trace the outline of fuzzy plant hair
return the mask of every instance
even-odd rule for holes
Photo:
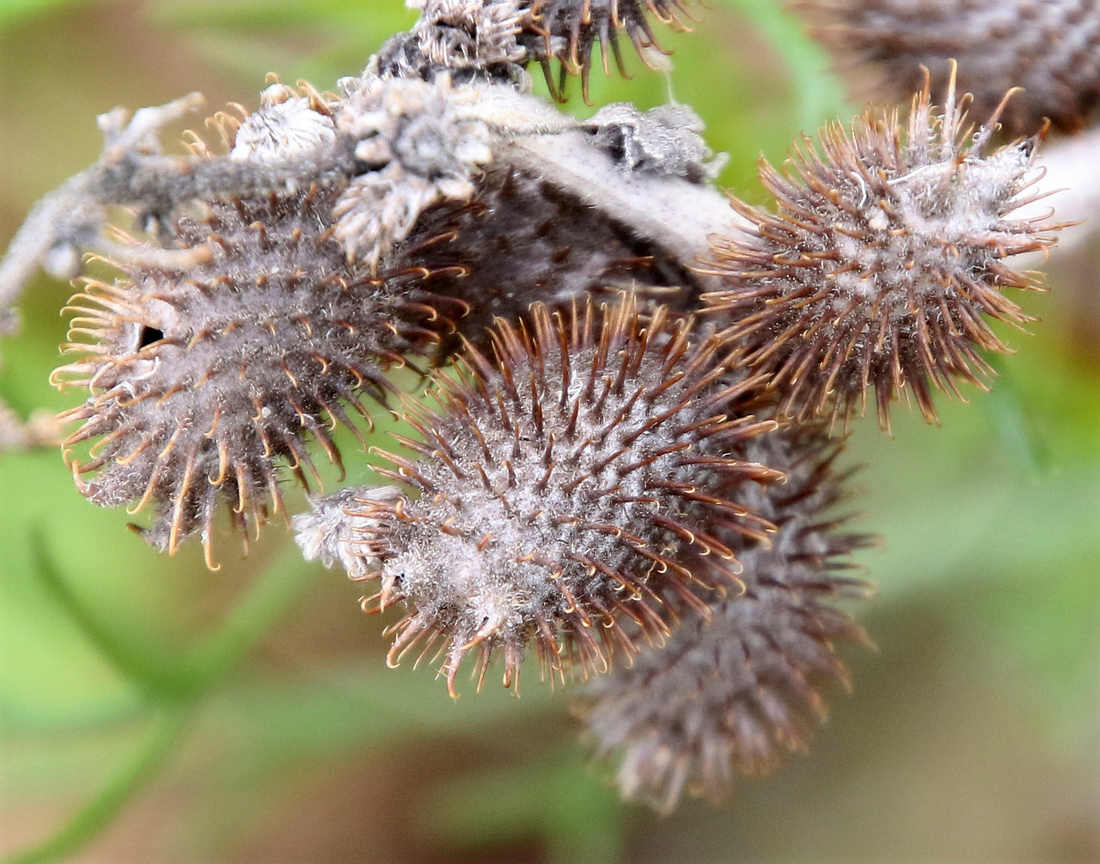
[[[982,354],[1009,350],[986,321],[993,318],[1019,327],[1032,319],[1005,294],[1006,289],[1033,290],[1041,287],[1033,273],[1014,269],[1006,260],[1021,253],[1042,252],[1053,246],[1056,226],[1046,214],[1016,218],[1013,214],[1042,197],[1034,188],[1042,173],[1031,165],[1036,141],[1030,138],[990,150],[997,113],[971,138],[966,121],[966,98],[958,100],[952,75],[942,110],[933,107],[929,81],[912,102],[906,136],[901,136],[897,111],[870,110],[855,119],[849,132],[837,123],[825,128],[816,146],[808,137],[793,150],[786,176],[762,161],[760,179],[777,200],[777,214],[733,200],[734,209],[752,223],[753,230],[713,238],[711,272],[725,279],[726,287],[704,298],[750,366],[768,374],[782,413],[804,420],[826,414],[843,420],[865,408],[868,391],[873,388],[880,423],[888,429],[890,404],[900,395],[915,402],[925,418],[934,422],[933,388],[961,397],[958,380],[982,386],[992,370]]]
[[[1004,93],[1013,88],[1023,89],[1000,114],[1000,121],[1012,135],[1034,135],[1049,120],[1060,130],[1075,131],[1087,124],[1100,95],[1100,7],[1091,0],[1003,0],[997,3],[980,0],[806,0],[799,5],[816,27],[816,32],[845,66],[871,67],[875,80],[868,88],[875,101],[896,103],[921,86],[922,67],[931,70],[937,90],[947,84],[950,58],[958,62],[959,87],[974,94],[972,115],[982,123],[994,115]]]
[[[721,489],[774,481],[779,473],[743,456],[748,441],[775,426],[732,411],[753,383],[730,375],[714,340],[694,337],[689,322],[675,322],[661,309],[644,321],[629,295],[611,307],[589,303],[568,315],[552,315],[545,306],[535,305],[531,330],[500,321],[493,334],[491,358],[471,348],[459,361],[457,379],[436,379],[436,412],[414,407],[404,417],[422,440],[398,439],[419,454],[417,461],[387,453],[394,468],[379,471],[409,491],[363,489],[334,519],[331,504],[297,520],[301,545],[331,560],[351,560],[349,576],[380,581],[380,591],[363,602],[368,611],[402,600],[409,612],[395,627],[391,663],[410,651],[443,654],[442,670],[453,693],[462,659],[473,653],[480,682],[494,653],[503,655],[505,684],[516,680],[527,643],[534,642],[544,673],[564,679],[566,664],[584,673],[606,671],[615,655],[632,656],[670,629],[663,594],[678,596],[688,609],[702,605],[690,588],[702,579],[698,561],[710,557],[727,561],[719,586],[739,591],[732,537],[762,538],[772,526]]]

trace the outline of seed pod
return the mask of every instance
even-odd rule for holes
[[[151,503],[154,509],[153,527],[143,534],[150,543],[172,553],[184,538],[200,529],[209,556],[212,524],[219,501],[228,504],[232,523],[241,528],[267,519],[269,496],[277,512],[281,508],[279,464],[285,462],[302,483],[314,468],[306,443],[314,438],[334,463],[340,458],[329,429],[336,424],[352,425],[343,405],[365,415],[362,396],[381,398],[391,388],[382,371],[440,336],[425,325],[440,326],[443,317],[408,294],[394,295],[361,264],[350,264],[328,226],[337,189],[311,187],[296,194],[211,203],[200,217],[181,217],[173,227],[180,249],[144,249],[134,242],[131,260],[119,265],[126,277],[113,285],[89,280],[70,308],[79,315],[73,322],[68,349],[86,356],[55,372],[55,383],[86,387],[92,395],[64,417],[83,423],[65,444],[69,448],[96,438],[87,458],[67,454],[80,490],[98,505],[111,506],[138,501],[135,511]]]
[[[582,674],[606,670],[615,653],[635,655],[640,643],[662,637],[671,624],[663,593],[701,607],[690,587],[699,582],[700,562],[712,556],[728,561],[721,578],[733,587],[738,568],[725,536],[762,537],[771,526],[737,501],[714,494],[715,485],[769,482],[778,475],[769,468],[744,458],[745,443],[775,425],[725,413],[754,382],[733,383],[714,340],[693,341],[689,322],[674,323],[661,307],[649,322],[640,320],[632,297],[611,308],[589,305],[566,318],[534,305],[531,330],[497,321],[492,361],[471,347],[459,362],[457,379],[438,377],[435,390],[439,411],[410,407],[406,418],[423,440],[397,439],[420,454],[419,461],[385,453],[396,468],[378,472],[412,490],[401,497],[359,489],[359,504],[343,508],[359,532],[358,553],[382,590],[362,603],[371,612],[402,600],[409,611],[394,627],[390,663],[416,649],[422,657],[438,647],[451,694],[464,657],[475,655],[480,687],[493,654],[503,654],[505,685],[516,680],[527,643],[534,641],[544,674],[563,678],[567,663]],[[340,519],[328,521],[332,541],[311,541],[317,550],[331,550],[343,529]],[[302,532],[316,537],[317,523],[299,522]]]
[[[649,15],[678,31],[688,30],[691,19],[687,11],[693,0],[527,0],[535,24],[526,41],[531,57],[541,63],[550,88],[556,88],[551,66],[552,59],[560,62],[560,71],[556,91],[563,91],[567,74],[581,75],[583,99],[588,102],[588,83],[593,49],[598,43],[605,72],[609,72],[608,51],[612,53],[620,73],[625,74],[619,42],[620,31],[626,34],[645,63],[647,49],[661,50],[649,21]]]
[[[1004,93],[1017,86],[1023,90],[1000,115],[1000,121],[1012,135],[1033,135],[1041,129],[1047,118],[1060,130],[1075,131],[1087,123],[1100,95],[1100,11],[1094,3],[1075,0],[1005,0],[995,3],[955,0],[810,0],[801,4],[817,27],[816,34],[835,52],[842,65],[866,64],[873,66],[877,77],[867,88],[875,101],[894,103],[920,87],[923,66],[932,71],[936,88],[946,84],[950,57],[959,63],[959,87],[974,94],[971,115],[982,121],[993,114]]]
[[[666,644],[645,649],[630,667],[621,667],[591,683],[578,708],[601,756],[618,760],[617,782],[624,798],[641,800],[666,813],[674,809],[684,790],[718,800],[727,793],[735,773],[757,775],[776,769],[788,752],[803,749],[815,726],[825,718],[824,690],[839,684],[848,688],[848,674],[836,651],[836,642],[867,640],[860,628],[832,601],[867,594],[867,584],[838,575],[850,565],[850,553],[867,543],[867,538],[841,531],[843,521],[832,514],[847,475],[835,471],[832,463],[840,447],[819,428],[804,427],[773,432],[747,443],[750,457],[786,471],[786,483],[766,485],[747,484],[735,494],[778,527],[768,542],[733,537],[745,591],[710,594],[707,617],[688,613]]]
[[[1040,198],[1032,188],[1042,173],[1031,166],[1035,140],[1020,141],[986,153],[996,118],[970,139],[952,81],[942,114],[932,108],[928,83],[914,99],[904,142],[896,112],[870,111],[854,120],[850,135],[836,124],[820,133],[821,156],[808,138],[793,151],[786,178],[765,162],[759,168],[763,184],[777,197],[777,215],[734,201],[734,209],[753,223],[755,230],[713,239],[712,272],[724,277],[728,288],[704,298],[728,326],[727,337],[746,350],[748,363],[769,375],[783,412],[802,419],[830,412],[836,419],[864,409],[867,389],[874,386],[881,425],[889,429],[889,404],[899,393],[914,398],[926,420],[935,421],[932,386],[959,397],[957,378],[981,385],[992,372],[981,352],[1008,350],[983,318],[1000,319],[1018,327],[1032,319],[1002,293],[1006,288],[1039,289],[1034,274],[1015,270],[1005,260],[1015,254],[1048,250],[1058,226],[1045,218],[1011,218],[1014,211]]]

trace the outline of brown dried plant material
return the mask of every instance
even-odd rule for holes
[[[687,615],[665,644],[646,648],[629,667],[620,667],[590,684],[577,706],[599,755],[617,762],[616,780],[625,798],[643,801],[664,813],[673,810],[684,792],[719,800],[728,793],[735,775],[761,775],[776,769],[790,752],[804,749],[815,728],[825,719],[827,691],[848,685],[848,674],[837,650],[840,643],[867,640],[850,616],[835,605],[837,599],[866,597],[870,586],[845,575],[853,551],[867,544],[869,538],[843,530],[845,519],[835,513],[849,475],[833,467],[842,444],[830,439],[819,426],[778,430],[747,442],[748,456],[785,472],[784,484],[749,484],[730,494],[778,526],[766,542],[743,537],[732,539],[745,589],[707,594],[708,616]]]
[[[868,94],[876,101],[893,103],[905,100],[922,85],[922,67],[931,70],[935,89],[946,86],[952,57],[959,64],[958,87],[975,95],[970,115],[982,123],[992,116],[1006,91],[1018,87],[1023,89],[1000,115],[1000,122],[1013,135],[1035,135],[1048,119],[1060,130],[1075,131],[1086,125],[1100,96],[1100,5],[1094,0],[827,0],[801,0],[800,5],[816,28],[817,35],[833,50],[842,66],[871,67],[874,80]]]
[[[416,300],[414,290],[392,295],[364,264],[350,263],[333,236],[331,212],[338,189],[312,186],[294,195],[214,202],[172,226],[181,246],[168,257],[134,258],[118,265],[125,276],[112,284],[90,279],[72,301],[73,319],[68,350],[82,357],[55,372],[55,383],[86,389],[88,398],[64,417],[82,424],[64,443],[78,488],[100,506],[134,505],[135,512],[150,504],[154,512],[152,528],[142,532],[148,541],[171,554],[188,535],[200,530],[210,560],[211,528],[219,504],[223,503],[238,528],[265,522],[271,506],[281,511],[280,482],[284,463],[304,484],[314,469],[310,448],[315,441],[333,463],[341,460],[330,433],[335,424],[355,427],[344,409],[367,415],[362,397],[382,398],[391,387],[384,369],[406,363],[402,356],[438,342],[446,317]]]
[[[713,248],[706,270],[724,278],[728,287],[704,298],[726,327],[731,344],[747,351],[747,363],[770,377],[782,413],[805,419],[824,414],[844,419],[865,409],[867,390],[874,388],[880,424],[889,429],[889,405],[899,394],[915,401],[925,418],[934,422],[933,388],[960,398],[959,379],[982,386],[992,372],[982,353],[1009,350],[985,319],[996,319],[1019,327],[1032,319],[1004,295],[1005,289],[1035,290],[1041,286],[1034,274],[1013,269],[1007,261],[1013,255],[1050,249],[1058,226],[1045,215],[1013,218],[1013,212],[1043,197],[1033,189],[1042,172],[1031,167],[1036,140],[1028,139],[986,152],[996,127],[996,116],[971,138],[966,123],[966,98],[956,100],[953,77],[941,112],[932,107],[928,82],[913,102],[905,135],[896,111],[869,111],[854,120],[850,133],[835,123],[819,135],[820,154],[808,137],[793,150],[786,177],[764,161],[759,168],[763,184],[776,196],[777,214],[733,201],[734,210],[752,223],[756,230],[712,238]]]
[[[345,564],[352,578],[378,579],[382,589],[363,603],[369,612],[403,601],[408,613],[393,628],[392,663],[411,652],[422,657],[438,652],[452,694],[463,659],[473,657],[480,686],[493,655],[502,655],[505,685],[516,681],[527,644],[534,643],[545,676],[564,678],[567,666],[583,675],[606,670],[615,655],[633,656],[643,644],[663,637],[672,624],[663,594],[679,597],[688,615],[704,607],[691,588],[704,580],[701,560],[722,559],[720,581],[738,591],[732,537],[763,538],[772,526],[741,503],[715,490],[774,481],[780,474],[744,456],[746,444],[775,426],[732,411],[754,382],[734,381],[714,339],[696,340],[687,322],[674,323],[662,308],[646,322],[630,298],[599,310],[591,303],[569,315],[553,315],[541,304],[532,309],[532,329],[497,322],[491,359],[472,349],[459,361],[456,379],[440,377],[436,388],[437,412],[411,406],[405,418],[422,440],[397,439],[421,455],[416,461],[386,453],[394,468],[379,472],[408,490],[361,488],[354,504],[321,508],[296,523],[304,549]],[[360,536],[348,544],[348,519]]]
[[[651,50],[662,51],[650,22],[651,18],[678,31],[688,30],[693,20],[689,10],[699,4],[694,0],[528,0],[533,26],[529,28],[527,42],[531,56],[541,64],[551,87],[556,87],[551,61],[556,60],[560,63],[559,79],[556,83],[557,92],[564,90],[566,75],[581,76],[583,98],[588,102],[588,82],[593,60],[593,49],[598,45],[604,72],[609,73],[609,53],[620,72],[624,72],[620,36],[625,35],[644,62],[649,63],[647,55]]]

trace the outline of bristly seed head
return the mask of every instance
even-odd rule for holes
[[[315,470],[306,443],[313,438],[337,465],[340,457],[329,431],[337,424],[351,425],[345,406],[365,415],[363,394],[381,398],[390,386],[382,371],[435,340],[447,318],[413,300],[415,293],[395,296],[361,264],[351,264],[327,227],[338,188],[310,188],[296,194],[212,203],[201,213],[179,218],[173,228],[179,249],[147,250],[133,240],[133,259],[118,265],[126,277],[113,285],[89,280],[70,308],[75,313],[67,349],[85,357],[54,372],[56,384],[86,387],[91,396],[64,417],[84,422],[66,443],[67,449],[96,438],[86,458],[68,454],[80,490],[99,505],[152,504],[156,515],[145,539],[172,553],[185,537],[201,529],[209,560],[211,526],[219,503],[225,502],[237,527],[266,520],[269,496],[280,511],[280,463],[285,462],[302,483]]]
[[[1100,11],[1093,0],[1001,0],[992,3],[968,0],[803,0],[799,5],[816,25],[816,34],[834,51],[842,67],[859,64],[863,73],[870,64],[878,74],[870,88],[876,101],[891,102],[901,100],[920,86],[922,67],[930,68],[938,86],[945,81],[949,57],[959,62],[959,87],[974,94],[971,115],[981,122],[991,115],[1006,91],[1017,86],[1023,90],[1001,115],[1001,122],[1011,135],[1035,135],[1048,120],[1061,130],[1075,131],[1087,124],[1100,97]]]
[[[748,443],[748,455],[786,472],[785,484],[747,485],[737,495],[778,527],[769,544],[738,537],[731,543],[743,568],[744,593],[712,593],[708,598],[709,616],[688,615],[665,644],[645,649],[630,667],[621,667],[591,683],[578,708],[601,756],[616,756],[618,787],[625,798],[640,800],[665,813],[674,809],[684,791],[718,800],[727,795],[734,774],[760,775],[775,769],[789,752],[804,748],[813,730],[825,717],[824,689],[848,685],[848,674],[836,650],[836,642],[867,641],[861,629],[832,602],[838,598],[866,596],[868,584],[839,575],[850,566],[850,552],[867,544],[868,538],[840,530],[844,520],[833,513],[847,475],[834,470],[833,461],[840,447],[818,427],[798,427],[761,436]]]
[[[452,695],[460,665],[468,654],[476,657],[479,687],[493,654],[503,654],[505,685],[517,680],[526,645],[534,641],[544,674],[564,679],[566,664],[581,673],[606,670],[617,651],[629,658],[643,642],[662,639],[672,621],[664,595],[679,597],[684,608],[703,606],[690,587],[700,583],[701,562],[714,557],[725,561],[721,587],[738,592],[730,537],[762,537],[772,526],[738,502],[715,493],[715,488],[773,481],[779,474],[743,456],[746,443],[775,424],[726,413],[754,382],[735,383],[713,339],[693,342],[689,322],[672,323],[662,306],[648,322],[641,321],[632,296],[611,308],[589,305],[567,317],[533,306],[531,330],[498,320],[492,339],[492,361],[471,347],[457,365],[457,379],[440,376],[436,384],[437,413],[412,405],[406,418],[423,440],[398,439],[421,455],[417,461],[385,453],[396,469],[379,472],[412,490],[400,499],[368,488],[356,492],[359,503],[342,508],[361,536],[351,547],[382,588],[363,604],[371,612],[402,600],[409,611],[392,629],[391,664],[413,649],[422,657],[438,650]],[[340,541],[341,518],[298,524],[319,554]]]
[[[777,215],[733,201],[734,209],[752,222],[756,231],[712,239],[711,272],[724,277],[729,287],[704,298],[728,327],[726,336],[748,351],[748,363],[770,376],[783,412],[803,419],[827,413],[844,418],[865,407],[867,389],[875,387],[880,423],[889,429],[889,404],[899,393],[914,398],[926,419],[936,420],[930,385],[960,397],[957,378],[981,385],[991,371],[981,352],[1008,350],[982,316],[1019,326],[1032,319],[1002,293],[1005,288],[1038,289],[1034,274],[1013,269],[1005,261],[1012,255],[1049,249],[1057,225],[1045,218],[1011,219],[1012,212],[1040,197],[1032,188],[1042,173],[1030,168],[1035,140],[1020,141],[986,153],[996,117],[968,139],[963,99],[956,103],[953,79],[941,114],[932,107],[928,83],[914,100],[904,141],[896,112],[869,112],[854,120],[850,136],[837,124],[820,133],[820,156],[809,139],[792,153],[788,178],[762,162],[760,178],[777,199]]]

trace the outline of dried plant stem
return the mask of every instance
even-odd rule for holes
[[[584,202],[603,211],[661,247],[688,268],[697,265],[699,257],[709,252],[708,236],[715,233],[738,234],[750,228],[749,220],[731,210],[726,198],[712,187],[684,183],[680,178],[630,175],[617,167],[609,155],[593,149],[583,133],[573,131],[555,135],[531,136],[515,140],[502,153],[501,158],[524,170],[541,173]],[[712,275],[698,274],[703,290],[713,290],[722,283]]]

